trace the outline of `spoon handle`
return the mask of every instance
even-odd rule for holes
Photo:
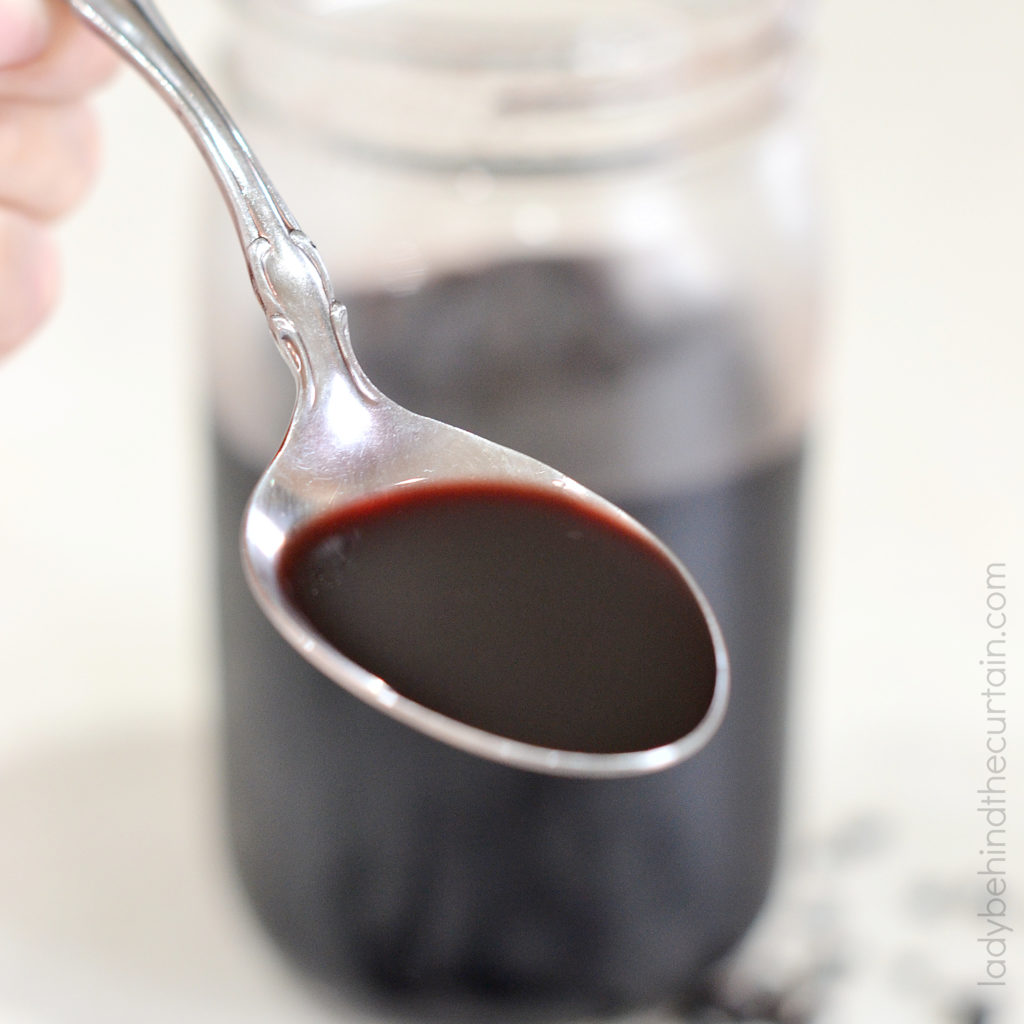
[[[344,307],[337,303],[323,261],[307,236],[302,232],[221,102],[185,53],[150,0],[66,0],[75,11],[131,61],[158,90],[193,137],[214,174],[226,200],[248,262],[251,280],[279,348],[296,375],[300,404],[314,402],[318,383],[342,376],[363,401],[375,401],[380,396],[361,371],[350,348]]]
[[[288,232],[298,226],[269,182],[230,116],[201,75],[184,53],[155,7],[146,0],[68,0],[72,7],[121,51],[159,90],[192,135],[214,172],[231,208],[242,244],[245,248],[258,237],[270,237],[278,231]]]

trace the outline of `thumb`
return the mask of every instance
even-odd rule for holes
[[[0,0],[0,69],[17,66],[32,59],[42,52],[46,44],[48,32],[48,18],[45,0]]]

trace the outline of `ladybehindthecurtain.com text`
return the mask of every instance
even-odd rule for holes
[[[985,655],[979,662],[983,675],[983,687],[980,692],[984,702],[984,784],[978,791],[977,810],[982,820],[983,844],[979,852],[981,863],[978,873],[983,887],[979,916],[983,932],[976,938],[984,952],[984,966],[979,985],[1001,987],[1007,984],[1009,952],[1014,930],[1009,923],[1010,883],[1007,874],[1009,812],[1007,778],[1009,765],[1007,706],[1009,679],[1008,656],[1008,604],[1006,564],[992,563],[986,567],[985,596]]]

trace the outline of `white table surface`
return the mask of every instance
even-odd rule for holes
[[[1024,925],[1024,754],[1020,664],[1024,666],[1024,125],[1024,6],[1012,0],[822,0],[811,24],[822,197],[828,220],[829,303],[821,413],[808,496],[786,856],[773,906],[744,956],[744,972],[787,979],[843,949],[852,963],[825,994],[815,1024],[908,1024],[970,1020],[964,1000],[993,1005],[987,1024],[1024,1020],[1024,928],[1009,936],[1007,987],[985,989],[980,848],[986,836],[975,793],[986,779],[984,676],[986,566],[1005,562],[1010,680],[1008,899],[1013,924]],[[101,99],[108,148],[105,172],[88,204],[64,226],[66,283],[61,309],[35,342],[0,366],[0,1024],[364,1021],[355,1009],[326,1004],[289,974],[247,918],[221,859],[211,748],[212,697],[199,321],[187,248],[195,198],[206,185],[199,159],[174,120],[135,75],[125,73]],[[200,0],[167,5],[179,33],[208,65],[217,13]]]

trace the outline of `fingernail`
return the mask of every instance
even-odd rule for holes
[[[0,69],[16,66],[30,60],[41,52],[45,45],[47,37],[48,19],[44,0],[0,0]]]

